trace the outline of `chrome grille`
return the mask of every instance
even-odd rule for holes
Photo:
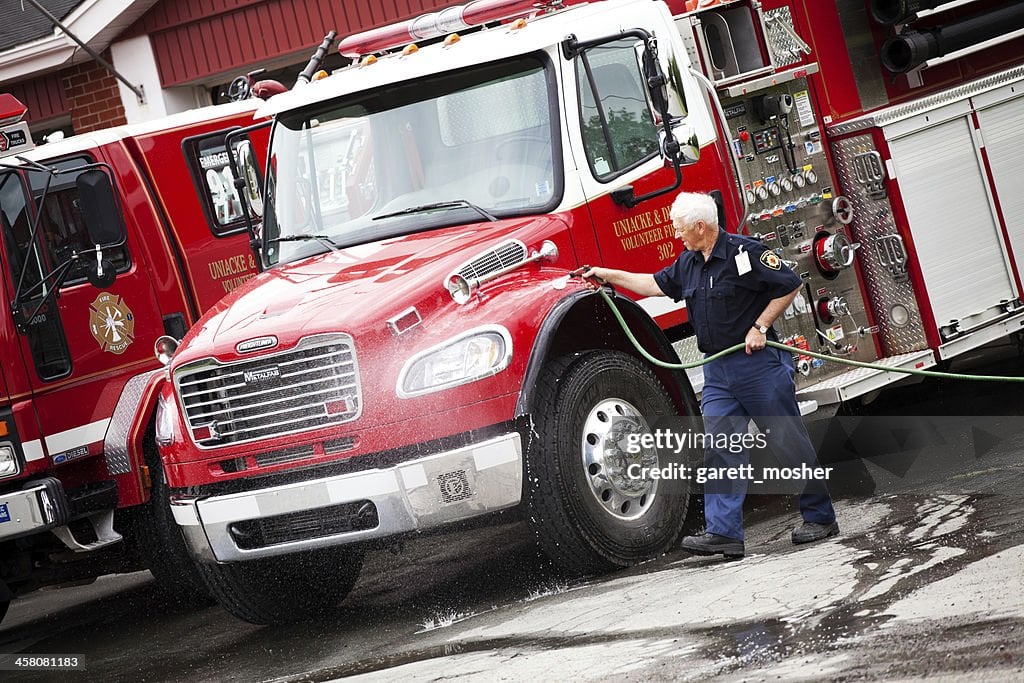
[[[522,242],[515,240],[509,240],[481,254],[469,262],[463,265],[457,270],[458,274],[470,281],[481,279],[490,274],[521,263],[525,261],[528,255],[526,246]]]
[[[355,420],[361,412],[361,389],[353,342],[350,335],[317,335],[304,339],[292,350],[249,358],[235,363],[222,363],[212,358],[181,367],[173,378],[193,440],[200,447],[214,447],[301,432]]]

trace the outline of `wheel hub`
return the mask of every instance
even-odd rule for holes
[[[650,433],[649,426],[638,409],[627,401],[616,398],[607,398],[593,407],[584,422],[581,448],[584,473],[593,495],[607,513],[618,519],[633,520],[643,516],[651,507],[657,492],[658,480],[642,476],[642,469],[659,467],[658,453],[654,448],[643,448],[630,440],[630,436]]]

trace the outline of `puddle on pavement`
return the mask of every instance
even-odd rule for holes
[[[837,538],[838,542],[861,552],[856,561],[857,577],[849,598],[796,619],[757,621],[689,631],[705,639],[701,649],[708,658],[720,665],[719,674],[760,667],[801,654],[839,651],[845,642],[856,636],[875,633],[875,629],[893,618],[885,612],[895,602],[921,588],[956,574],[969,565],[1024,542],[1024,512],[1016,499],[1005,496],[920,496],[900,495],[873,501],[889,506],[889,514],[869,533]]]

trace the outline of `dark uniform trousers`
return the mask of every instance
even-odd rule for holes
[[[663,293],[677,301],[685,300],[700,350],[708,356],[741,342],[771,300],[788,294],[801,285],[801,279],[759,241],[721,230],[707,261],[700,252],[685,251],[674,263],[653,275]],[[715,436],[746,434],[752,417],[783,467],[815,466],[817,459],[796,405],[792,355],[769,347],[748,355],[743,351],[735,352],[704,366],[705,382],[701,401],[706,433]],[[709,482],[705,487],[705,514],[708,532],[735,539],[743,539],[742,507],[747,488],[747,479],[737,478],[724,482]],[[830,525],[836,517],[824,482],[811,481],[799,501],[804,521]],[[711,447],[705,451],[706,467],[738,467],[749,463],[749,453],[744,449],[731,450]],[[779,341],[773,328],[768,333],[768,340]]]
[[[770,347],[748,355],[742,351],[723,357],[704,366],[705,381],[701,401],[706,433],[713,434],[747,434],[749,420],[753,418],[782,467],[816,466],[815,452],[802,422],[795,397],[792,355]],[[708,532],[735,539],[743,539],[743,504],[747,488],[746,478],[737,478],[724,482],[706,483],[705,502],[706,527]],[[798,501],[804,521],[828,525],[835,521],[835,513],[824,483],[811,480]],[[708,448],[705,453],[705,466],[711,468],[738,467],[749,463],[749,454],[746,449]]]

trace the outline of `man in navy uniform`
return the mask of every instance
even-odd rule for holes
[[[778,341],[772,325],[798,294],[802,285],[800,278],[757,240],[725,232],[719,225],[718,206],[709,195],[683,192],[675,199],[670,212],[676,235],[687,248],[673,264],[652,275],[595,267],[584,273],[645,296],[668,296],[677,301],[684,300],[701,351],[709,356],[739,343],[745,344],[745,353],[735,352],[705,365],[701,405],[706,432],[713,435],[746,433],[751,418],[766,436],[783,467],[816,466],[816,455],[802,423],[796,400],[792,354],[765,345],[767,340]],[[742,508],[747,486],[744,478],[705,486],[706,533],[683,538],[682,547],[696,554],[740,558],[745,554]],[[810,481],[799,499],[803,523],[792,532],[793,543],[807,543],[836,535],[839,531],[832,502],[823,481]],[[749,463],[747,449],[711,448],[705,451],[706,468],[738,467]]]

